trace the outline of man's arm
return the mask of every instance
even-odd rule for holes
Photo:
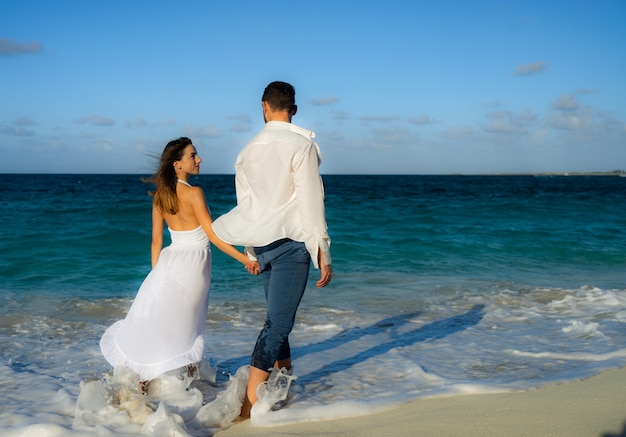
[[[307,147],[294,158],[293,166],[294,172],[294,182],[299,213],[299,218],[305,233],[305,242],[309,251],[318,255],[313,259],[315,267],[321,269],[323,265],[329,267],[331,263],[330,250],[330,239],[328,235],[324,203],[324,189],[321,177],[319,173],[319,157],[317,147],[314,142]],[[327,277],[331,274],[331,269],[325,268]]]

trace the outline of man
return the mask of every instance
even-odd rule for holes
[[[320,268],[320,279],[315,283],[318,288],[327,286],[332,276],[330,244],[324,210],[324,190],[319,170],[321,152],[314,141],[315,133],[290,123],[296,113],[295,88],[286,82],[272,82],[263,90],[262,105],[265,125],[262,131],[242,149],[235,163],[237,207],[214,221],[213,229],[221,239],[231,244],[246,246],[246,251],[251,258],[258,260],[267,302],[267,316],[251,357],[248,385],[241,416],[249,417],[251,408],[257,400],[257,387],[269,378],[272,367],[291,369],[291,357],[288,337],[293,327],[297,310],[305,290],[311,259],[316,269]]]

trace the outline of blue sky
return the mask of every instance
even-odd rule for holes
[[[233,163],[240,148],[263,126],[260,98],[264,87],[273,80],[286,80],[296,87],[299,112],[292,122],[315,131],[324,156],[321,173],[418,174],[591,171],[626,170],[626,2],[622,0],[556,1],[350,1],[270,2],[248,1],[60,1],[3,0],[0,21],[0,173],[151,173],[155,165],[150,153],[160,153],[168,140],[189,135],[203,159],[202,173],[233,173]]]

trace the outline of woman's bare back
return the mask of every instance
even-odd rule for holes
[[[182,231],[193,230],[200,226],[200,223],[193,207],[192,199],[194,195],[198,196],[198,193],[194,193],[194,190],[202,190],[198,187],[191,187],[187,186],[182,183],[178,183],[176,192],[179,203],[179,211],[175,214],[171,214],[167,213],[163,214],[165,220],[169,228],[176,231]]]

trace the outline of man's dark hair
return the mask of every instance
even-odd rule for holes
[[[265,89],[261,100],[267,102],[274,111],[279,111],[283,110],[290,111],[295,107],[295,88],[287,82],[276,81],[269,84]]]

